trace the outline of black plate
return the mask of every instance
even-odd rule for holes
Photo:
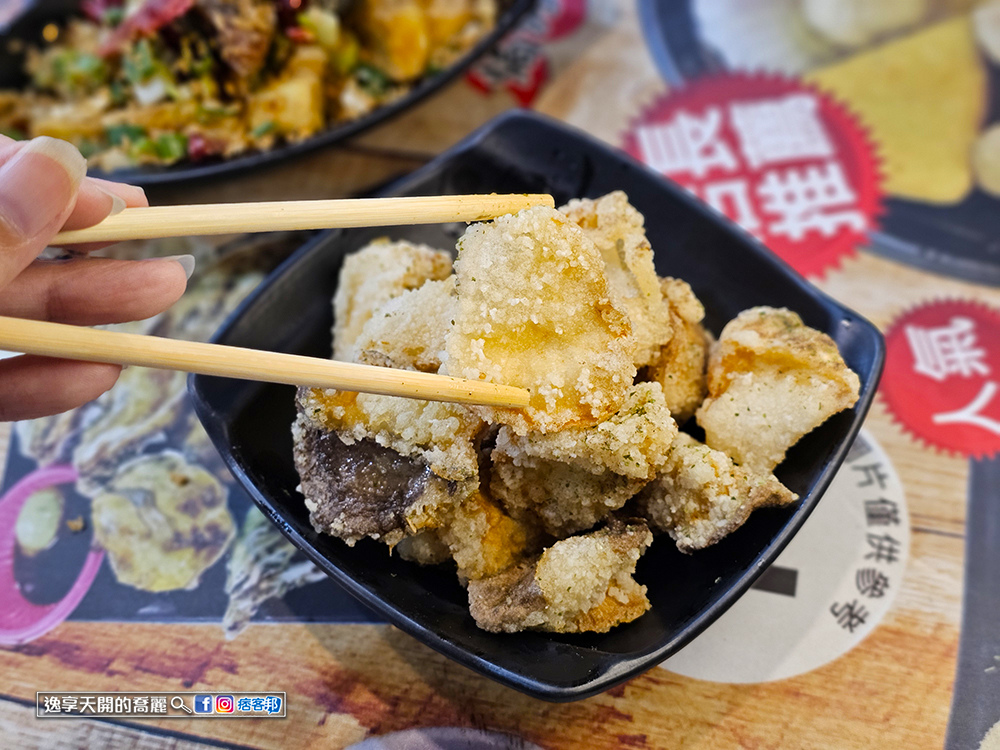
[[[333,127],[298,143],[279,146],[267,151],[253,152],[227,159],[198,163],[184,162],[173,166],[157,167],[153,166],[116,170],[107,174],[92,169],[89,174],[143,186],[162,185],[217,176],[254,168],[339,142],[357,134],[400,113],[453,80],[497,43],[527,13],[534,8],[537,0],[496,0],[499,10],[495,27],[473,47],[446,69],[421,80],[402,97],[359,118]],[[41,29],[49,22],[60,22],[77,13],[81,0],[37,0],[5,29],[0,26],[0,88],[18,88],[24,85],[21,56],[9,48],[11,40],[22,40],[32,44],[41,44]]]
[[[942,206],[887,195],[884,199],[885,211],[880,221],[880,229],[870,234],[870,248],[882,255],[931,271],[970,281],[1000,286],[1000,204],[995,197],[975,186],[960,203]],[[652,55],[661,73],[671,86],[680,86],[699,77],[727,72],[725,62],[703,40],[689,0],[666,2],[659,0],[638,0],[642,27]],[[983,130],[988,124],[1000,122],[1000,98],[994,94],[1000,87],[1000,67],[983,59],[988,72],[988,101]]]
[[[390,190],[390,194],[411,195],[487,192],[552,192],[558,204],[578,195],[594,197],[622,188],[646,218],[647,233],[657,253],[657,271],[689,281],[707,309],[707,323],[715,333],[742,309],[759,304],[786,306],[800,313],[807,324],[829,333],[862,383],[860,400],[853,410],[839,414],[800,442],[790,453],[777,475],[804,499],[794,508],[758,511],[743,528],[718,545],[690,556],[681,555],[667,538],[658,539],[640,561],[636,578],[648,586],[652,609],[636,621],[600,635],[492,634],[478,629],[469,614],[465,593],[448,569],[423,568],[389,555],[384,545],[363,541],[353,548],[313,530],[297,486],[289,427],[294,417],[294,388],[197,376],[189,382],[198,415],[235,476],[287,536],[344,587],[404,631],[480,673],[536,697],[563,702],[590,696],[657,664],[690,641],[731,605],[778,554],[800,527],[835,474],[870,405],[883,362],[884,342],[876,327],[818,291],[746,233],[669,182],[598,141],[538,115],[514,112],[500,117]],[[343,256],[382,234],[452,248],[461,226],[430,226],[334,231],[318,235],[274,273],[229,319],[215,338],[218,343],[317,356],[330,356],[331,298]]]

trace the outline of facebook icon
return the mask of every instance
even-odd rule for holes
[[[194,696],[193,705],[195,713],[200,713],[205,714],[214,712],[213,700],[213,696],[209,695],[199,695]]]

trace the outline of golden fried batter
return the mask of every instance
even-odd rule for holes
[[[471,225],[459,242],[459,257],[455,265],[458,278],[459,311],[447,340],[448,374],[518,386],[532,391],[531,405],[523,410],[496,410],[494,417],[522,434],[531,429],[550,431],[573,425],[596,424],[618,410],[636,373],[632,361],[635,345],[627,315],[611,299],[599,251],[578,226],[554,209],[536,207],[486,223]]]
[[[558,461],[595,474],[607,471],[633,478],[651,480],[663,465],[678,428],[665,405],[661,388],[655,383],[640,383],[629,388],[619,410],[608,418],[593,426],[568,428],[552,433],[531,432],[520,436],[506,426],[500,429],[494,454],[504,454],[517,459],[529,457]]]
[[[407,457],[420,457],[436,475],[444,479],[459,481],[477,477],[479,472],[476,439],[485,423],[469,409],[461,405],[371,394],[338,391],[333,389],[303,389],[299,395],[300,409],[312,423],[338,434],[347,445],[362,439],[370,439]]]
[[[833,340],[825,334],[805,326],[798,315],[785,309],[757,307],[745,311],[727,324],[709,357],[708,370],[709,395],[697,412],[698,423],[705,429],[707,445],[729,455],[741,466],[758,473],[768,473],[783,460],[788,448],[832,415],[855,404],[859,391],[859,378],[845,364]]]
[[[400,240],[391,242],[385,238],[375,241],[345,258],[334,297],[333,359],[350,361],[356,339],[376,308],[405,291],[419,288],[426,280],[440,280],[450,276],[452,259],[450,254],[429,247]]]
[[[605,272],[610,289],[624,308],[631,322],[636,345],[633,361],[637,368],[650,364],[664,345],[670,340],[673,330],[669,311],[666,307],[653,261],[653,251],[645,235],[644,218],[629,202],[624,192],[615,191],[596,200],[586,199],[574,199],[561,209],[572,221],[579,225],[600,251],[605,263]]]
[[[227,492],[217,479],[200,467],[188,464],[181,454],[165,452],[155,456],[142,456],[120,467],[105,489],[94,497],[92,504],[92,519],[96,541],[107,551],[109,561],[119,582],[147,591],[164,591],[196,588],[201,574],[222,556],[235,536],[235,524],[226,504]]]
[[[637,499],[639,511],[656,528],[668,532],[682,552],[688,553],[715,543],[742,525],[755,508],[792,503],[798,499],[771,474],[757,474],[737,465],[723,452],[711,449],[685,433],[678,433],[666,466],[660,476],[646,486]]]
[[[658,382],[662,386],[666,404],[677,423],[682,424],[692,417],[707,393],[706,370],[710,337],[701,324],[705,310],[687,283],[681,280],[667,277],[661,280],[661,287],[670,315],[673,331],[673,337],[658,353],[652,362],[639,376],[643,379]]]
[[[437,373],[444,357],[446,336],[456,316],[458,303],[453,276],[440,281],[427,281],[418,289],[407,291],[378,307],[364,326],[355,343],[353,360],[365,364]]]
[[[645,587],[638,584],[632,576],[638,559],[653,539],[644,522],[622,522],[613,519],[609,525],[590,534],[573,537],[557,542],[533,560],[511,568],[498,575],[469,583],[470,610],[480,628],[493,632],[515,632],[528,629],[562,633],[579,632],[606,632],[616,625],[634,620],[649,608]]]
[[[616,474],[610,471],[595,474],[565,463],[526,456],[512,457],[506,453],[494,451],[490,476],[490,492],[511,516],[522,521],[539,525],[548,533],[558,538],[589,529],[614,511],[620,508],[646,484],[646,480]]]

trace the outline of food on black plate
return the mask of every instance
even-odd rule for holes
[[[334,351],[337,357],[379,365],[436,372],[520,386],[533,393],[529,406],[521,410],[474,407],[320,389],[299,389],[293,436],[302,492],[315,528],[354,544],[365,538],[380,540],[409,560],[428,565],[454,560],[477,624],[488,631],[602,632],[640,616],[651,606],[634,569],[656,532],[666,532],[685,554],[715,543],[739,527],[756,507],[794,503],[798,498],[772,473],[792,443],[858,398],[859,379],[844,363],[833,341],[784,308],[752,307],[725,326],[716,343],[702,326],[703,305],[683,280],[657,277],[640,213],[618,191],[597,200],[575,200],[559,211],[540,206],[470,227],[459,242],[454,271],[440,263],[448,255],[408,243],[374,242],[346,259],[335,299]],[[691,435],[693,415],[707,436],[704,444]],[[362,279],[360,268],[381,269]]]
[[[71,141],[87,155],[91,165],[107,171],[141,165],[169,165],[180,161],[224,157],[303,140],[332,125],[353,120],[404,95],[417,81],[447,67],[495,26],[496,0],[159,0],[87,0],[80,5],[85,17],[71,20],[62,30],[50,27],[53,39],[45,47],[29,50],[25,63],[30,82],[24,90],[0,90],[0,132],[16,138],[47,135]]]

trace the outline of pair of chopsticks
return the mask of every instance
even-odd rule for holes
[[[340,362],[302,356],[92,329],[69,325],[0,317],[0,349],[49,357],[147,367],[266,382],[326,388],[459,403],[518,408],[529,404],[529,392],[520,388],[432,374]],[[293,230],[482,221],[537,205],[555,206],[551,195],[481,195],[306,201],[137,208],[128,209],[92,227],[60,233],[52,243],[58,245],[178,236]]]

